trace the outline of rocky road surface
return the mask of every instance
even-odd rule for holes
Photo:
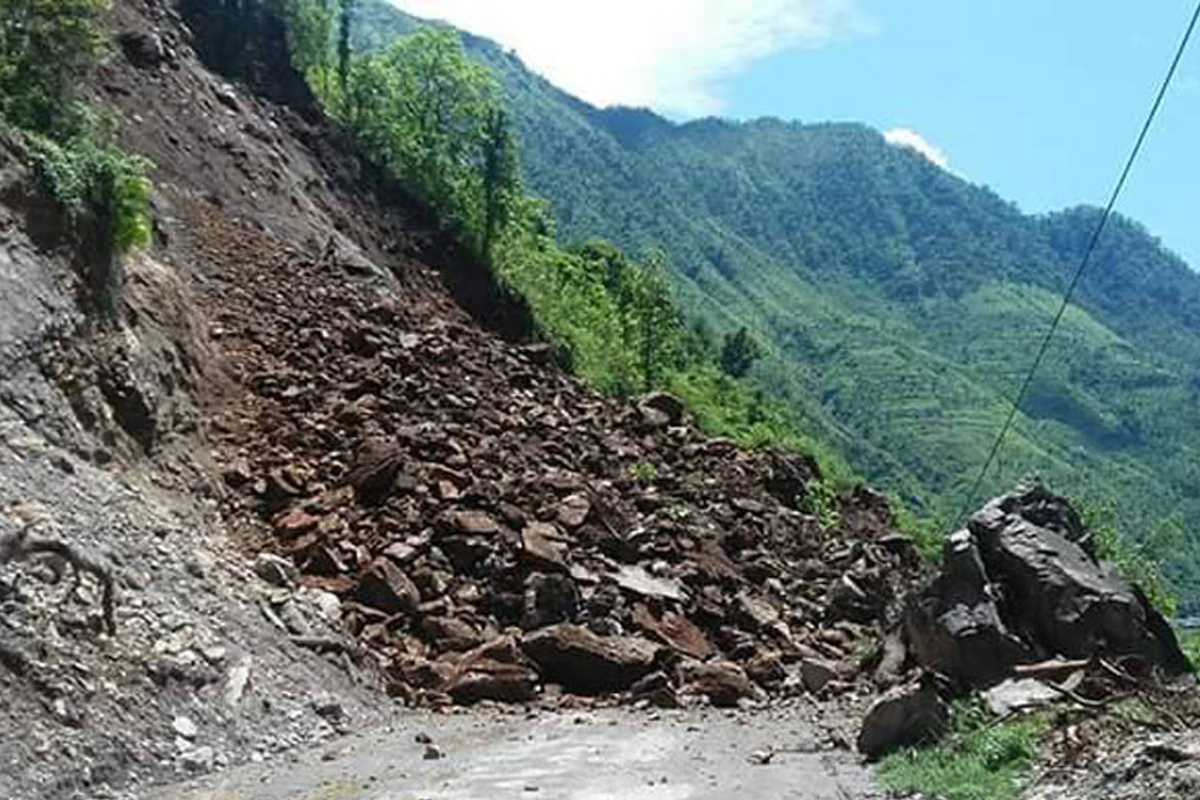
[[[252,765],[151,796],[148,800],[492,800],[523,798],[550,800],[726,800],[730,798],[830,800],[855,800],[884,796],[872,787],[868,772],[853,754],[829,741],[844,736],[835,720],[816,706],[805,704],[756,712],[685,711],[648,715],[617,711],[521,715],[415,713],[403,726],[360,735],[283,764]]]

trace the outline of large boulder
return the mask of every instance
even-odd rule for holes
[[[690,664],[683,667],[682,674],[685,692],[706,697],[714,707],[735,707],[741,699],[761,700],[765,694],[749,677],[739,665],[728,661],[714,661],[716,662]]]
[[[1053,657],[1086,658],[1096,655],[1133,655],[1173,672],[1187,667],[1170,626],[1135,587],[1128,585],[1092,555],[1086,530],[1068,502],[1035,484],[991,501],[970,519],[967,529],[954,533],[947,542],[941,574],[905,604],[904,629],[909,651],[920,665],[950,676],[968,687],[987,687],[1004,678],[1014,664]]]
[[[1078,517],[1067,502],[1037,485],[994,500],[970,519],[969,529],[978,542],[989,574],[1003,585],[1003,612],[1023,627],[1042,656],[1089,657],[1093,655],[1138,655],[1173,671],[1187,666],[1171,629],[1139,592],[1102,565],[1086,550],[1086,538]]]
[[[524,637],[521,647],[546,681],[559,684],[569,691],[585,694],[594,694],[624,690],[654,669],[657,646],[644,639],[633,637],[602,637],[581,626],[570,624],[559,624],[533,632]]]
[[[375,560],[362,576],[356,589],[355,596],[356,600],[365,606],[376,609],[388,614],[409,613],[415,611],[421,599],[418,589],[402,570],[389,559],[381,556]]]
[[[464,655],[457,665],[453,676],[448,683],[446,691],[457,704],[470,704],[483,700],[491,700],[505,702],[523,702],[535,698],[538,688],[538,676],[511,637],[501,637]]]
[[[1001,617],[996,601],[996,588],[990,581],[977,545],[969,531],[963,530],[949,536],[944,549],[942,570],[938,577],[921,592],[909,598],[905,609],[904,626],[910,652],[920,665],[954,677],[969,685],[987,685],[1001,679],[1012,666],[1029,654],[1020,639],[1011,633]]]

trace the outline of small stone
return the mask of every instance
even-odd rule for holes
[[[254,558],[253,567],[254,573],[271,585],[282,588],[289,588],[294,586],[299,574],[297,569],[290,561],[272,553],[260,553]]]
[[[180,763],[186,771],[199,773],[212,771],[215,755],[212,748],[207,745],[183,752],[180,757]]]
[[[805,658],[801,660],[801,679],[806,689],[813,694],[818,694],[830,683],[838,678],[838,673],[835,665],[825,660]]]
[[[345,713],[344,708],[339,700],[331,695],[323,695],[314,699],[312,703],[313,708],[317,715],[329,720],[336,720],[342,718]]]
[[[432,744],[426,746],[423,756],[424,760],[440,760],[445,758],[445,753],[440,748]]]
[[[591,509],[591,505],[586,496],[582,494],[574,494],[565,498],[559,505],[556,511],[557,520],[568,530],[574,530],[582,526],[589,516]]]
[[[217,665],[223,662],[227,656],[227,651],[225,647],[219,646],[210,646],[201,649],[200,653],[206,662],[212,665]]]
[[[240,703],[250,679],[252,660],[248,655],[238,664],[230,669],[227,680],[224,695],[224,702],[230,707],[237,707]]]
[[[282,536],[295,537],[316,529],[320,524],[320,520],[304,511],[299,509],[292,509],[281,513],[275,517],[272,523],[276,532]]]
[[[414,741],[419,744],[431,744],[433,740],[429,734],[425,732],[419,732],[414,736]]]
[[[194,740],[198,734],[198,727],[195,722],[188,717],[184,716],[178,716],[173,719],[172,726],[175,732],[185,739]]]

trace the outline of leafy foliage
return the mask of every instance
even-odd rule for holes
[[[102,239],[107,241],[118,254],[150,244],[151,232],[146,210],[151,185],[146,175],[151,163],[147,159],[126,153],[114,145],[88,137],[78,137],[61,145],[49,139],[38,139],[36,167],[48,192],[58,200],[75,220],[82,219],[101,226]]]
[[[1163,572],[1162,567],[1182,545],[1184,537],[1180,517],[1172,515],[1158,520],[1137,541],[1121,535],[1118,528],[1115,506],[1111,499],[1094,502],[1081,504],[1080,512],[1099,559],[1113,564],[1121,577],[1142,589],[1150,603],[1169,618],[1177,613],[1177,594],[1172,582]]]
[[[150,188],[147,174],[152,164],[145,159],[127,154],[116,145],[116,122],[76,98],[75,84],[106,55],[108,44],[100,25],[100,16],[108,9],[108,0],[0,0],[0,113],[7,123],[28,133],[33,144],[37,171],[47,192],[63,206],[78,231],[94,235],[103,252],[91,256],[100,261],[150,243],[150,228],[147,210]]]
[[[899,793],[917,793],[938,800],[1015,800],[1036,755],[1038,741],[1046,727],[1045,722],[1035,716],[996,723],[978,701],[960,701],[952,707],[952,731],[941,741],[930,746],[909,748],[893,753],[880,763],[877,774],[885,787]]]
[[[742,326],[733,334],[726,334],[722,346],[720,357],[721,368],[728,375],[735,378],[742,378],[746,376],[755,362],[762,358],[764,354],[762,348],[749,332],[746,326]]]
[[[823,479],[809,480],[804,492],[798,499],[798,506],[801,511],[815,517],[821,530],[828,531],[835,529],[840,523],[840,500],[837,488],[831,481]]]
[[[1200,669],[1200,631],[1192,629],[1178,632],[1180,645],[1194,672]]]
[[[98,19],[108,6],[108,0],[0,0],[0,115],[14,126],[46,134],[68,130],[74,127],[77,106],[70,101],[75,81],[103,57],[107,50],[107,42],[98,25]]]

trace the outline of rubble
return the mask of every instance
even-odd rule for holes
[[[652,672],[667,676],[656,696],[718,699],[782,692],[804,657],[846,662],[859,641],[877,636],[886,611],[917,573],[897,539],[886,500],[859,489],[840,496],[845,523],[829,527],[798,509],[820,469],[812,459],[780,451],[749,451],[701,433],[676,398],[656,392],[631,406],[597,396],[527,348],[509,345],[478,329],[458,311],[419,294],[402,303],[385,300],[360,282],[327,280],[320,262],[226,216],[202,201],[180,209],[214,274],[204,293],[222,331],[219,344],[233,374],[255,376],[238,402],[227,404],[215,420],[222,474],[246,474],[225,497],[226,514],[300,571],[299,585],[338,596],[343,625],[390,668],[396,693],[415,702],[529,700],[550,684],[584,695],[623,693]],[[470,652],[516,633],[528,664],[479,659]],[[686,692],[687,680],[671,659],[721,665],[704,675],[705,691]],[[869,674],[838,666],[838,681],[848,685]],[[826,686],[811,677],[800,688]]]

